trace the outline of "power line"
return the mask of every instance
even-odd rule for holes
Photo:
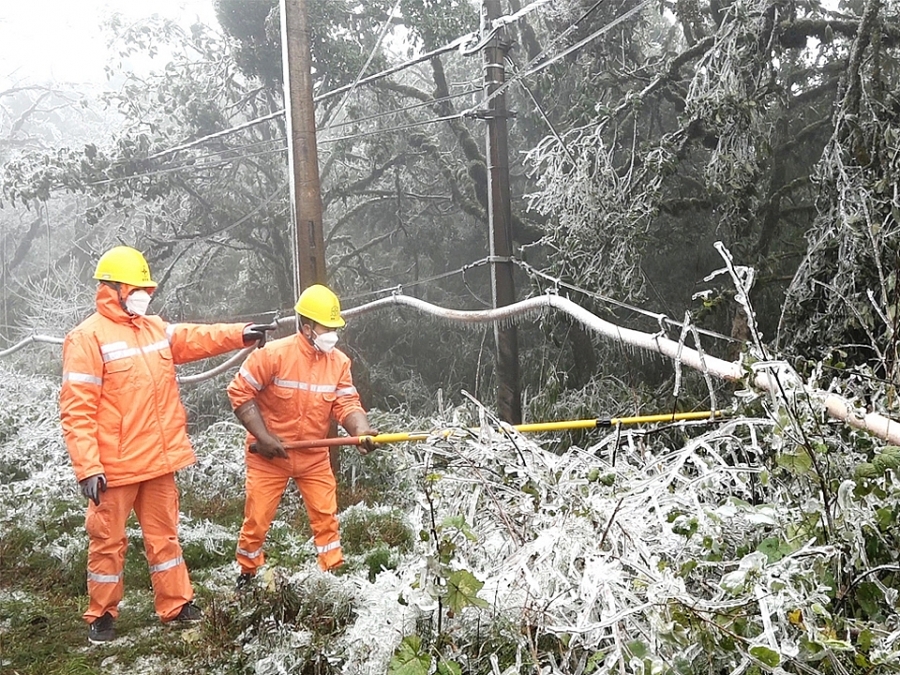
[[[382,295],[388,293],[400,293],[406,288],[410,288],[429,283],[445,278],[459,274],[465,274],[466,271],[486,264],[490,262],[490,258],[487,257],[468,263],[457,269],[449,271],[414,281],[401,283],[377,290],[343,297],[345,302],[373,296]]]
[[[494,28],[489,34],[480,40],[477,32],[471,32],[460,36],[443,46],[420,55],[380,72],[353,82],[312,98],[315,103],[325,101],[352,90],[361,85],[369,84],[450,51],[458,50],[465,56],[479,51],[483,46],[502,26],[519,20],[550,1],[548,0],[537,0],[514,14],[501,17],[493,22]],[[263,116],[160,152],[145,158],[154,159],[171,154],[244,129],[284,115],[284,108]]]
[[[478,105],[483,105],[501,93],[512,84],[538,72],[576,51],[637,13],[649,4],[652,0],[645,0],[582,40],[550,59],[534,67],[530,67],[545,56],[549,48],[572,30],[605,0],[599,0],[572,24],[544,50],[525,65],[528,70],[518,72]],[[382,72],[314,98],[314,101],[321,101],[358,86],[400,71],[424,60],[458,47],[462,48],[471,38],[473,34],[467,34],[438,49]],[[475,115],[479,108],[471,108],[456,114],[383,129],[379,129],[322,140],[320,144],[356,139],[384,133],[389,133]],[[284,111],[280,110],[236,126],[152,155],[146,159],[156,159],[236,132],[283,115]],[[146,173],[94,182],[90,185],[100,185],[174,172],[189,167],[202,170],[220,167],[231,162],[227,161],[198,166],[192,161],[175,167],[169,167]],[[470,91],[399,109],[340,124],[342,126],[361,122],[431,104],[459,96],[467,95]],[[285,151],[286,147],[271,151],[242,156],[233,159],[247,158]],[[530,11],[544,4],[540,0],[526,8]],[[513,16],[520,18],[521,12]],[[501,21],[510,17],[501,17]]]
[[[630,18],[641,11],[654,0],[643,0],[642,2],[580,41],[550,59],[530,68],[526,71],[517,73],[494,90],[480,105],[484,106],[496,97],[504,93],[512,84],[537,73],[585,46],[594,40]],[[475,116],[482,108],[476,107],[465,111],[466,116]],[[530,66],[544,56],[547,50],[545,50],[529,62],[526,67]]]
[[[337,120],[345,105],[347,100],[358,85],[364,73],[368,68],[377,51],[380,47],[390,25],[394,15],[397,11],[402,0],[396,0],[394,5],[385,20],[380,31],[378,38],[373,46],[365,63],[360,70],[351,87],[342,98],[332,116],[331,122]],[[326,126],[326,131],[334,125],[330,123]]]
[[[373,75],[314,97],[313,101],[318,103],[329,99],[351,90],[357,86],[371,83],[384,78],[439,55],[460,48],[473,39],[475,33],[470,33],[456,39],[448,44]],[[284,115],[284,109],[280,109],[266,115],[220,131],[154,154],[145,159],[154,159],[202,144],[209,141],[256,125]]]
[[[285,152],[287,149],[286,145],[266,151],[263,151],[225,160],[200,164],[193,162],[189,162],[175,166],[160,169],[143,173],[138,173],[128,176],[117,177],[89,183],[93,186],[105,185],[171,173],[183,170],[189,168],[195,170],[202,170],[218,168],[229,165],[236,159],[245,159],[277,153]]]
[[[205,168],[205,166],[197,167],[197,160],[255,147],[269,143],[278,142],[284,143],[284,138],[280,137],[272,139],[259,141],[248,144],[214,151],[188,159],[177,165],[165,167],[153,171],[131,175],[126,177],[118,177],[91,183],[89,185],[99,185],[142,177],[172,172],[184,168]],[[335,124],[333,128],[348,126],[378,119],[388,116],[395,115],[470,95],[481,91],[480,87],[398,108]],[[196,146],[200,140],[211,140],[227,135],[224,131],[178,147],[171,151],[187,149]],[[332,139],[324,139],[318,142],[325,143],[340,140],[354,139],[360,135],[350,135]],[[232,132],[243,130],[252,126],[253,121],[227,131]],[[164,151],[148,157],[145,161],[170,154],[170,151]],[[428,120],[413,124],[419,125],[432,123],[445,120],[445,118],[439,118],[435,120]],[[271,153],[259,153],[255,155],[240,155],[229,159],[234,160]],[[396,130],[402,130],[408,127],[396,127],[383,130],[385,132]],[[372,131],[360,134],[366,136],[379,132]],[[279,152],[286,150],[285,146],[275,150]],[[270,115],[264,119],[270,119],[274,116]]]
[[[96,181],[88,184],[92,186],[99,186],[172,173],[187,169],[198,170],[214,169],[229,165],[234,161],[284,152],[287,150],[287,146],[283,145],[273,149],[224,159],[220,161],[198,164],[195,157],[180,164],[146,172]],[[343,136],[320,140],[320,144],[337,142],[367,137],[384,133],[391,133],[442,122],[462,118],[465,114],[462,112],[451,115],[408,123],[408,124],[356,133]],[[219,153],[211,153],[200,158],[211,157]],[[284,143],[284,139],[272,139],[280,141]]]
[[[329,143],[366,137],[383,133],[389,133],[442,122],[462,118],[465,113],[461,113],[415,122],[400,126],[372,130],[367,132],[360,132],[360,133],[320,140],[319,143]]]
[[[481,92],[484,87],[476,87],[458,93],[423,101],[396,109],[376,113],[359,118],[349,120],[331,125],[330,129],[357,124],[373,120],[392,115],[396,115],[413,110],[434,105]]]

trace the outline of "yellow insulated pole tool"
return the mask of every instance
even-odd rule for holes
[[[721,417],[724,411],[700,411],[602,419],[567,420],[552,422],[523,424],[504,427],[522,433],[546,432],[616,426],[630,424],[643,424],[673,422],[695,420],[709,420]],[[285,448],[292,449],[313,448],[346,445],[360,445],[370,440],[377,444],[384,444],[413,441],[422,441],[434,436],[447,438],[459,430],[447,429],[442,431],[428,432],[411,432],[389,433],[367,436],[340,437],[283,443]],[[255,444],[251,444],[250,451],[255,453]],[[480,431],[477,427],[469,431]]]
[[[589,419],[515,425],[514,429],[522,433],[576,429],[587,429],[599,427],[606,427],[630,424],[643,424],[692,420],[699,420],[717,418],[723,416],[723,411],[699,411],[679,413],[669,413],[641,416],[601,419]]]

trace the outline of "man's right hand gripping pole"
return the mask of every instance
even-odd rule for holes
[[[252,399],[239,406],[233,411],[248,432],[256,438],[256,453],[268,459],[272,459],[276,457],[287,458],[287,454],[281,440],[269,431],[254,399]]]

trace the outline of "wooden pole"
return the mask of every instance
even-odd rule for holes
[[[295,227],[295,267],[294,271],[295,297],[304,289],[314,284],[325,284],[327,280],[324,250],[323,213],[317,151],[316,124],[313,91],[307,0],[281,0],[281,15],[286,125],[288,132],[288,147],[292,221]],[[335,447],[329,451],[332,469],[336,477],[340,472],[339,450]],[[336,425],[332,424],[328,435],[336,437]]]
[[[281,17],[286,118],[288,133],[288,146],[292,218],[296,234],[295,295],[312,284],[326,282],[322,209],[317,151],[315,110],[313,96],[307,0],[281,0]]]

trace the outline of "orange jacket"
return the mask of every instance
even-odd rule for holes
[[[174,365],[217,355],[243,347],[243,324],[168,324],[157,316],[132,317],[120,306],[115,289],[101,283],[96,296],[97,311],[67,334],[63,348],[63,381],[60,396],[60,411],[64,437],[78,481],[103,472],[110,487],[142,482],[178,470],[194,463],[196,459],[187,435],[185,411],[181,403]]]
[[[268,430],[286,442],[324,438],[328,433],[331,419],[341,424],[348,414],[355,411],[364,411],[351,376],[350,359],[338,349],[326,354],[315,349],[302,334],[296,333],[292,336],[268,342],[265,347],[251,353],[226,389],[234,409],[255,398]],[[247,462],[269,466],[271,461],[247,452]],[[247,446],[253,438],[248,434]]]

